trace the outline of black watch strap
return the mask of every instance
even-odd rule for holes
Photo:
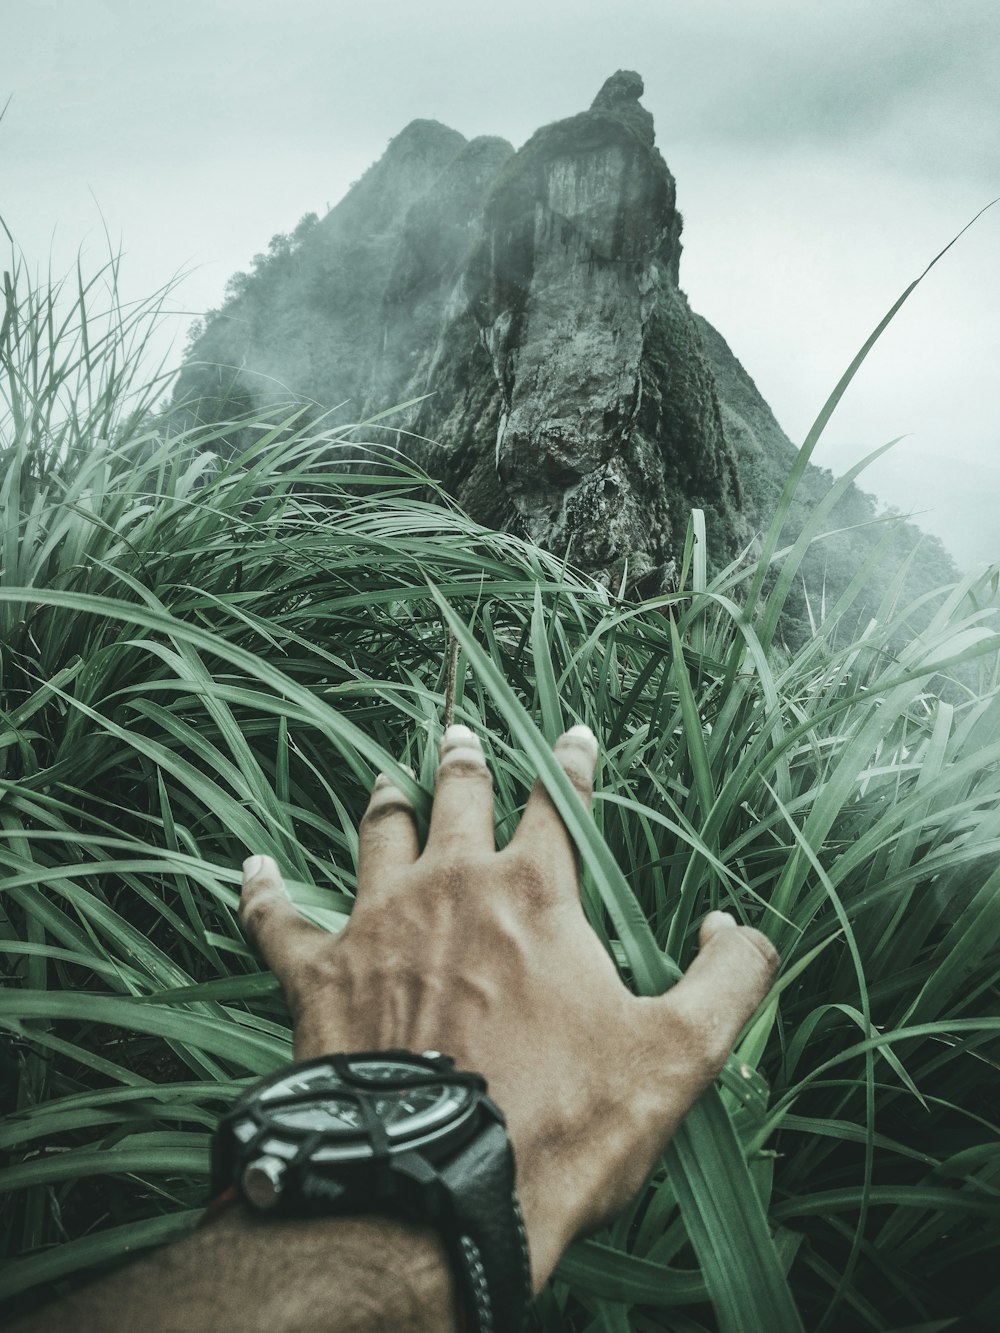
[[[464,1150],[439,1171],[439,1177],[451,1199],[453,1233],[448,1237],[468,1310],[472,1316],[474,1333],[520,1333],[531,1296],[530,1261],[525,1230],[516,1193],[513,1152],[502,1123],[488,1124]]]

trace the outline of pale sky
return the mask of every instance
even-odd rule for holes
[[[1000,0],[507,0],[502,6],[460,0],[59,0],[0,0],[0,104],[12,97],[0,129],[0,213],[32,267],[68,270],[81,246],[91,268],[107,256],[104,226],[124,252],[120,281],[126,299],[140,299],[182,271],[189,274],[171,299],[178,350],[192,314],[220,304],[226,279],[308,211],[325,212],[412,118],[436,118],[466,135],[499,134],[520,146],[539,125],[582,111],[616,68],[638,69],[685,220],[681,283],[693,306],[719,327],[796,443],[855,351],[909,281],[1000,189]],[[942,537],[963,566],[1000,559],[1000,205],[987,213],[934,270],[884,337],[833,419],[815,460],[838,473],[895,435],[907,436],[861,483]]]

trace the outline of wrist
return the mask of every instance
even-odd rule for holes
[[[528,1239],[534,1295],[545,1285],[567,1248],[577,1237],[597,1231],[641,1189],[651,1166],[658,1159],[671,1127],[650,1114],[626,1084],[607,1097],[592,1097],[571,1106],[561,1105],[556,1097],[539,1096],[529,1103],[498,1088],[497,1102],[505,1112],[516,1165],[516,1184]],[[580,1124],[588,1126],[589,1152],[581,1141]]]
[[[214,1234],[216,1260],[224,1264],[229,1250],[257,1258],[243,1264],[242,1311],[233,1327],[271,1333],[292,1333],[328,1329],[333,1333],[389,1333],[463,1333],[465,1327],[454,1272],[440,1237],[432,1227],[377,1215],[296,1219],[263,1217],[240,1201],[209,1226],[204,1234]]]
[[[18,1333],[60,1333],[69,1328],[85,1333],[140,1329],[145,1333],[176,1333],[180,1329],[238,1329],[242,1333],[464,1333],[455,1281],[441,1241],[432,1229],[383,1217],[291,1219],[263,1218],[238,1201],[191,1235],[38,1312],[17,1325]]]

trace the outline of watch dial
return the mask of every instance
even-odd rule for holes
[[[261,1101],[265,1102],[287,1096],[312,1091],[321,1092],[327,1089],[338,1089],[342,1085],[332,1066],[319,1065],[310,1069],[293,1072],[261,1093]]]
[[[467,1089],[438,1083],[421,1086],[387,1088],[383,1093],[377,1086],[382,1083],[403,1083],[412,1077],[425,1078],[426,1071],[389,1059],[351,1062],[351,1071],[363,1084],[346,1090],[332,1066],[320,1065],[304,1071],[294,1071],[261,1094],[262,1108],[272,1126],[303,1132],[365,1133],[362,1100],[370,1105],[391,1138],[408,1138],[425,1133],[450,1120],[470,1102],[471,1094]],[[290,1105],[273,1105],[277,1100],[291,1095],[301,1099]],[[304,1097],[309,1092],[316,1098]]]
[[[348,1130],[358,1128],[361,1123],[361,1113],[356,1103],[331,1093],[325,1093],[321,1102],[306,1102],[291,1106],[275,1108],[268,1113],[271,1120],[287,1127],[312,1131]]]

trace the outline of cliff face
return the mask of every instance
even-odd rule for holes
[[[588,111],[539,130],[518,152],[500,138],[471,140],[433,121],[414,121],[392,140],[385,154],[322,220],[306,217],[291,237],[275,237],[251,275],[236,275],[222,310],[211,315],[190,347],[176,393],[201,420],[226,420],[244,408],[302,400],[337,425],[360,421],[409,402],[381,425],[360,427],[356,438],[399,447],[446,486],[472,516],[490,527],[513,527],[616,587],[625,575],[631,588],[647,595],[668,587],[693,506],[706,510],[710,564],[726,563],[768,518],[795,451],[718,331],[692,313],[679,287],[681,224],[673,178],[655,145],[653,119],[641,105],[642,79],[621,70],[606,82]],[[805,490],[816,492],[819,472],[811,468]]]
[[[652,119],[637,102],[643,86],[637,75],[621,72],[607,82],[589,111],[541,130],[506,164],[485,205],[485,237],[465,269],[466,296],[482,334],[502,396],[494,463],[504,489],[535,542],[559,553],[571,545],[575,561],[618,578],[627,562],[632,576],[654,577],[683,540],[687,511],[698,497],[709,497],[727,517],[727,530],[712,532],[724,550],[738,527],[739,493],[734,460],[725,439],[712,377],[694,320],[676,285],[680,251],[675,182],[654,145]]]
[[[607,580],[661,582],[682,540],[692,504],[710,508],[713,552],[720,560],[750,529],[742,509],[735,451],[726,434],[716,383],[698,326],[678,285],[681,226],[674,181],[655,145],[652,117],[639,103],[643,83],[637,74],[620,72],[607,81],[589,111],[542,129],[518,152],[500,138],[466,139],[434,121],[415,121],[391,142],[385,154],[325,218],[275,241],[252,275],[235,279],[225,309],[211,318],[191,349],[176,392],[204,417],[223,418],[244,407],[305,398],[321,411],[339,407],[335,421],[359,420],[429,394],[389,419],[395,443],[443,481],[475,518],[495,526],[510,524]],[[368,428],[364,436],[389,440],[388,431]]]

